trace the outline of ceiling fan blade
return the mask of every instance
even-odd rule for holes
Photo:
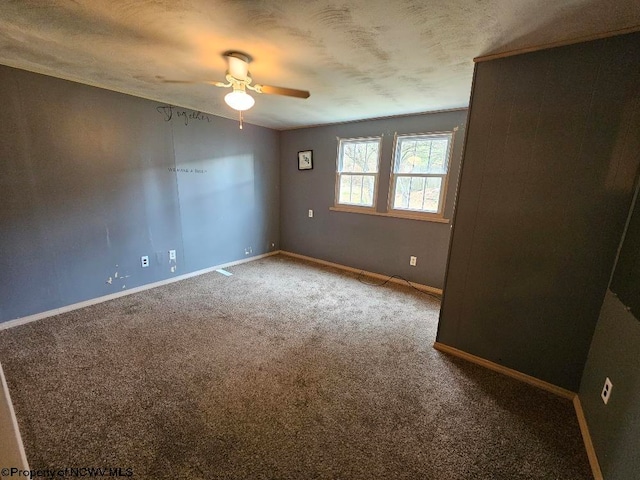
[[[226,87],[230,85],[222,82],[203,80],[198,81],[194,80],[185,80],[167,79],[163,77],[158,76],[157,79],[164,83],[175,84],[209,84],[218,87]]]
[[[288,88],[282,87],[273,86],[265,85],[257,85],[255,86],[260,93],[269,94],[280,95],[294,97],[298,98],[305,99],[310,97],[310,92],[306,91]]]

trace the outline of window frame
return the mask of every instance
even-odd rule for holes
[[[413,133],[401,134],[395,133],[393,147],[391,162],[389,186],[387,205],[387,211],[390,215],[397,216],[411,217],[421,219],[444,219],[444,214],[451,164],[453,154],[456,129],[449,131],[440,131],[421,133]],[[396,173],[396,159],[398,154],[397,150],[401,139],[407,137],[442,137],[449,136],[448,150],[446,154],[446,173],[442,174],[424,173],[426,174],[402,174]],[[394,203],[397,183],[396,179],[402,177],[418,177],[426,179],[429,178],[442,178],[442,184],[438,204],[438,212],[431,212],[407,209],[394,208]]]
[[[359,137],[337,137],[338,143],[337,147],[335,185],[334,200],[334,207],[338,209],[347,210],[353,210],[365,212],[375,212],[377,207],[377,200],[379,188],[380,171],[382,152],[382,145],[383,135],[373,136]],[[340,202],[340,179],[345,173],[340,171],[342,156],[341,158],[342,149],[342,145],[347,142],[378,140],[378,153],[376,161],[376,170],[375,174],[367,173],[346,172],[346,175],[351,175],[374,176],[374,186],[372,194],[372,204],[371,206]]]

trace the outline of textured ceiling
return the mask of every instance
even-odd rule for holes
[[[228,50],[240,50],[252,55],[251,73],[256,83],[310,90],[312,96],[307,100],[256,94],[256,106],[244,114],[247,122],[279,129],[468,106],[474,57],[640,25],[640,2],[636,0],[374,0],[347,1],[188,0],[108,1],[85,0],[3,0],[0,4],[0,63],[231,118],[237,114],[222,102],[226,90],[204,84],[192,85],[163,84],[156,78],[223,80],[226,64],[221,54]]]

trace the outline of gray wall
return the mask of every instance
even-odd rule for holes
[[[154,102],[15,69],[0,66],[0,102],[3,106],[0,142],[0,322],[79,302],[245,257],[245,248],[252,247],[252,256],[269,251],[272,241],[278,246],[279,224],[279,133],[247,124],[242,132],[235,121],[197,114],[176,108],[170,121]],[[140,263],[140,256],[149,254],[152,266],[143,269]],[[168,249],[177,249],[177,264],[169,264]]]
[[[630,307],[638,305],[637,292],[634,288],[640,283],[640,270],[637,265],[637,252],[640,247],[640,237],[638,233],[640,214],[640,205],[637,199],[624,237],[620,254],[616,263],[614,278],[627,295],[617,295],[610,290],[606,294],[587,360],[579,392],[581,402],[604,476],[608,480],[623,480],[636,477],[640,471],[640,458],[636,452],[640,435],[640,323],[637,311]],[[607,406],[602,401],[600,395],[607,376],[611,379],[613,385]],[[636,140],[640,144],[640,135],[636,135]],[[640,152],[640,145],[636,145],[635,150]],[[617,282],[612,279],[611,288]]]
[[[593,339],[579,392],[581,402],[604,477],[608,480],[626,480],[638,477],[640,470],[640,457],[637,452],[640,434],[640,323],[611,292],[607,292]],[[600,395],[606,377],[610,378],[613,384],[610,400],[606,406],[602,401]]]
[[[635,146],[640,125],[638,98],[640,83],[640,33],[542,51],[477,64],[470,113],[470,121],[438,335],[438,341],[571,390],[577,390],[627,214],[640,158]]]
[[[338,137],[358,137],[383,135],[377,207],[383,213],[387,202],[394,134],[432,132],[459,129],[456,133],[445,208],[445,218],[452,217],[467,111],[459,111],[382,119],[286,131],[281,133],[281,246],[284,250],[386,275],[400,275],[412,281],[442,289],[450,231],[450,224],[331,211],[334,201],[336,162]],[[297,171],[297,151],[313,149],[313,170]],[[417,267],[409,267],[409,258],[413,255],[418,257]],[[314,218],[308,218],[308,209],[314,209]]]

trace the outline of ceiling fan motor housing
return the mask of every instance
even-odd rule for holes
[[[225,55],[228,62],[228,74],[232,76],[236,79],[241,81],[245,81],[249,77],[248,66],[251,60],[249,56],[238,52],[230,52]]]

